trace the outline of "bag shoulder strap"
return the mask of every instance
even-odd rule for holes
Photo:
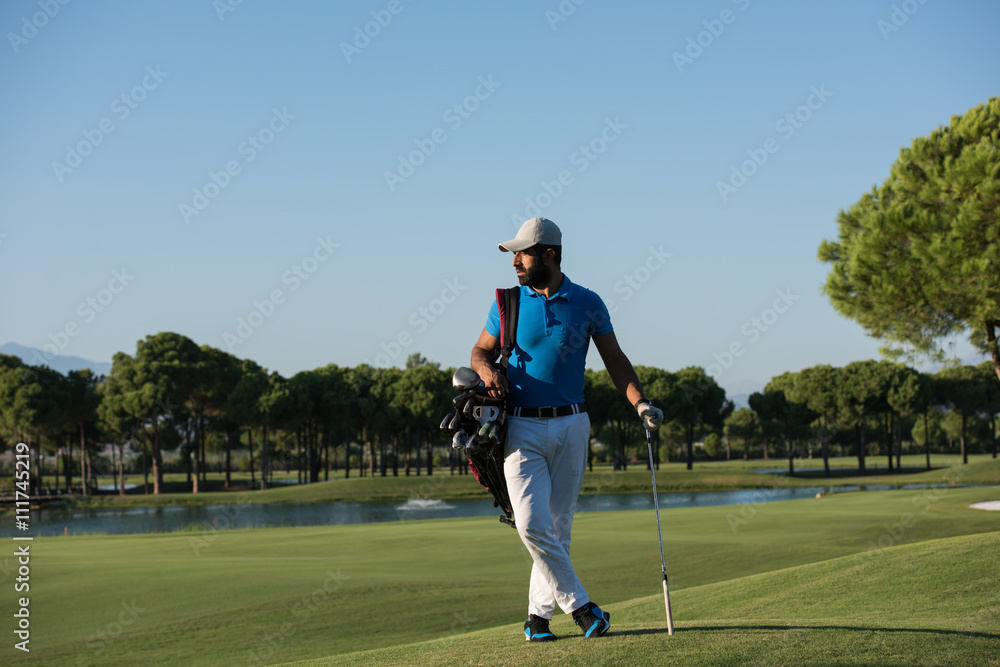
[[[496,288],[496,297],[500,319],[500,357],[499,362],[501,371],[506,377],[509,359],[516,343],[516,333],[519,309],[520,287]]]

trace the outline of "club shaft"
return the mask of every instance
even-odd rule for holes
[[[668,629],[668,635],[674,635],[674,629],[669,595],[669,588],[667,575],[665,567],[665,560],[663,548],[662,532],[658,508],[658,500],[655,477],[655,467],[653,455],[651,432],[647,429],[646,434],[652,480],[654,504],[658,534],[664,595]]]

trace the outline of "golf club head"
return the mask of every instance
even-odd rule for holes
[[[468,434],[462,431],[459,431],[454,434],[452,442],[452,447],[456,450],[460,450],[466,448],[469,438]]]
[[[449,413],[444,417],[439,426],[439,429],[443,431],[447,431],[451,430],[450,425],[452,422],[455,415],[453,413]]]
[[[461,413],[456,413],[449,424],[448,429],[449,431],[454,432],[459,430],[461,425]]]
[[[452,379],[453,387],[458,390],[464,392],[471,389],[482,381],[476,372],[470,368],[466,367],[460,367],[455,372]]]
[[[457,396],[453,400],[453,405],[457,408],[464,402],[469,400],[473,396],[483,389],[484,387],[481,385],[468,390]]]
[[[470,437],[469,437],[466,443],[466,449],[469,454],[475,454],[479,451],[480,445],[477,435],[474,434]]]
[[[466,417],[471,419],[472,417],[475,406],[471,400],[468,400],[465,404],[464,408],[462,410],[462,414]]]

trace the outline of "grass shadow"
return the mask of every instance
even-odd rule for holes
[[[935,635],[949,637],[980,638],[996,640],[1000,639],[1000,634],[970,631],[927,628],[875,627],[863,626],[831,625],[733,625],[713,626],[685,626],[682,631],[701,631],[705,632],[769,630],[773,631],[830,630],[861,632],[881,632]],[[632,634],[647,634],[655,631],[640,630]],[[632,631],[626,631],[619,634],[626,634]],[[682,628],[675,628],[679,633]]]

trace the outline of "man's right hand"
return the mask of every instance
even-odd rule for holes
[[[509,384],[507,378],[497,369],[491,366],[480,371],[480,376],[484,383],[487,396],[498,399],[505,397],[509,389]]]
[[[509,387],[507,379],[491,362],[497,357],[498,340],[494,337],[484,328],[472,351],[470,367],[478,373],[486,388],[487,396],[498,399],[502,398],[507,394]]]

